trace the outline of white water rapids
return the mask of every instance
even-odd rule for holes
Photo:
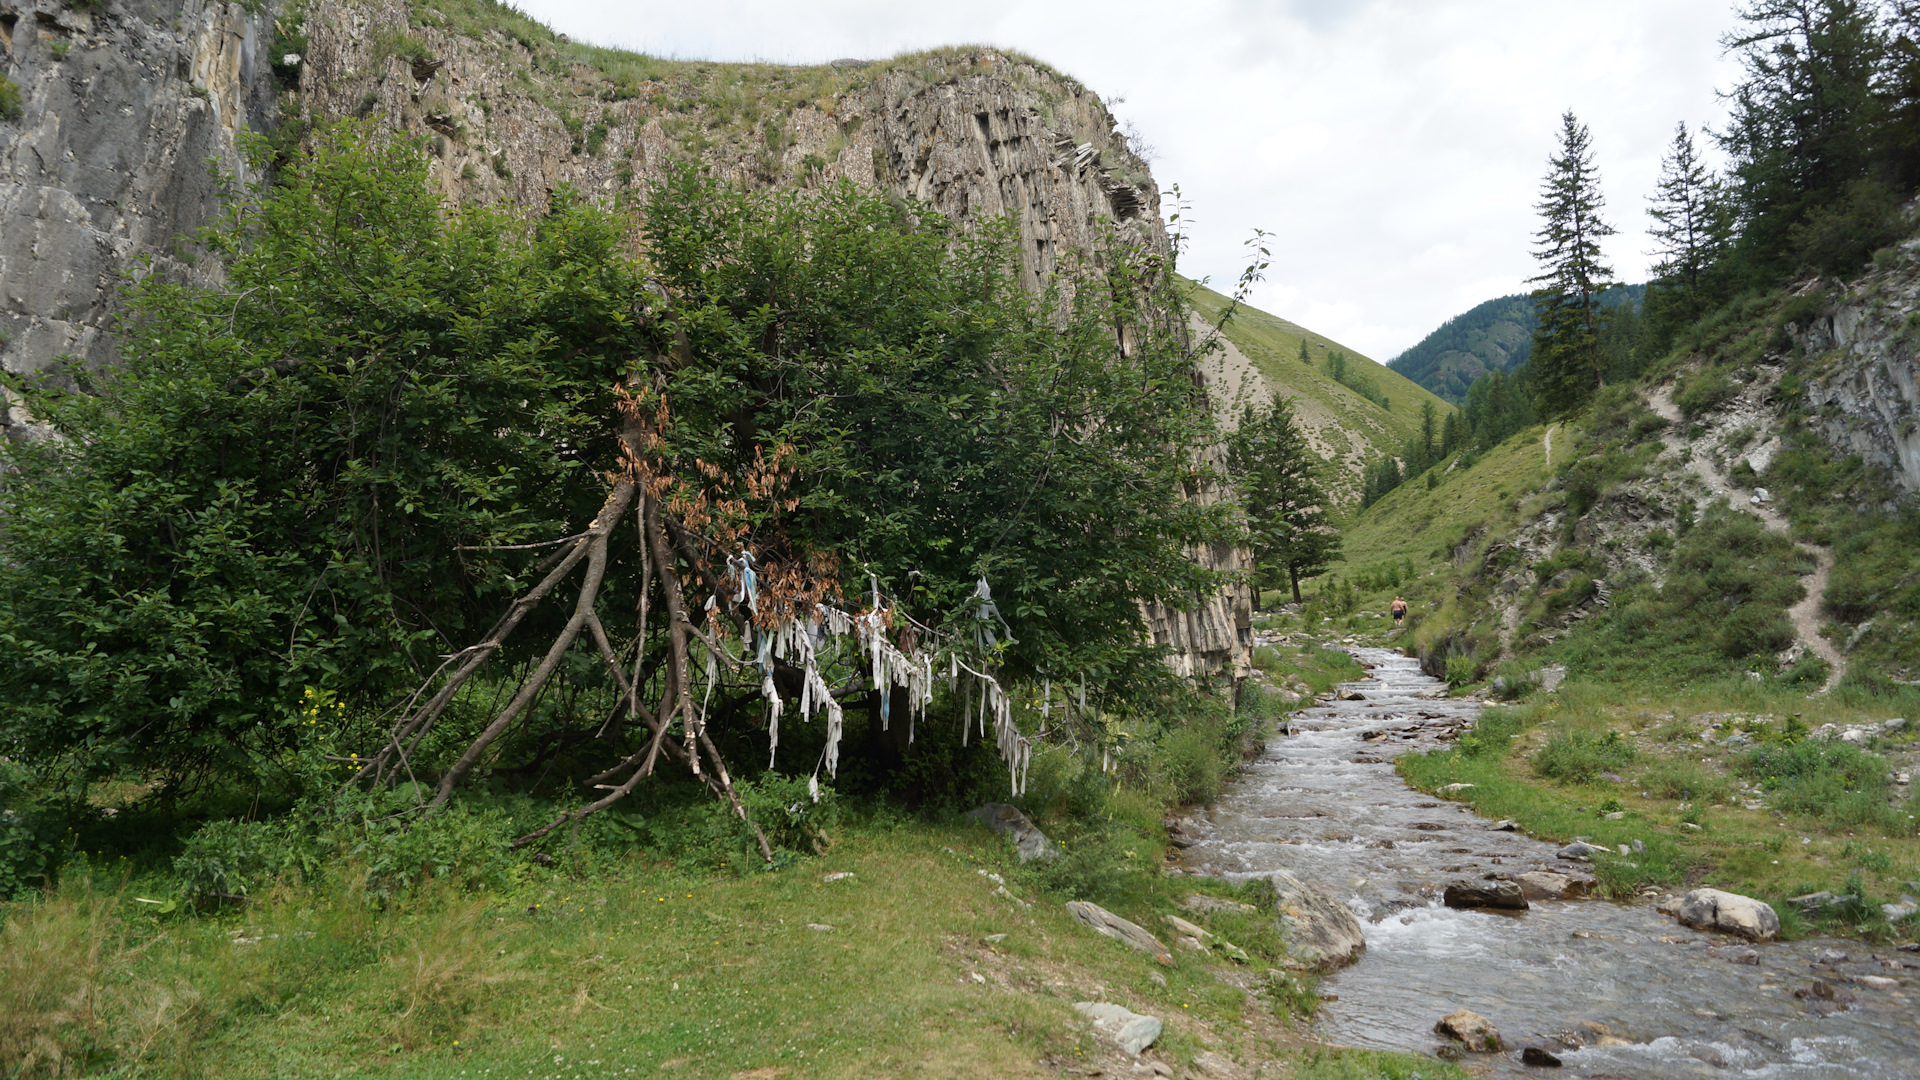
[[[1459,1007],[1491,1020],[1511,1049],[1502,1055],[1467,1055],[1467,1064],[1497,1076],[1553,1074],[1593,1078],[1850,1078],[1920,1078],[1920,955],[1854,941],[1815,940],[1757,945],[1758,964],[1735,962],[1750,946],[1743,940],[1685,929],[1648,906],[1589,900],[1536,902],[1524,914],[1450,910],[1439,903],[1447,883],[1538,869],[1587,873],[1585,865],[1557,860],[1554,846],[1514,832],[1498,832],[1462,806],[1420,794],[1399,780],[1391,760],[1404,751],[1430,749],[1477,715],[1477,705],[1443,698],[1440,683],[1420,673],[1416,662],[1386,649],[1350,649],[1374,677],[1349,686],[1366,697],[1301,711],[1252,767],[1222,795],[1184,860],[1195,871],[1241,880],[1278,868],[1340,896],[1360,916],[1369,945],[1361,961],[1324,980],[1317,1031],[1328,1043],[1433,1053],[1441,1043],[1433,1023]],[[1555,1038],[1587,1020],[1604,1024],[1624,1045],[1572,1047]],[[1818,978],[1842,988],[1855,999],[1846,1009],[1822,1015],[1826,1002],[1793,996]],[[1549,1049],[1565,1063],[1558,1071],[1522,1066],[1518,1051],[1529,1044]],[[1885,989],[1851,981],[1863,975],[1894,978],[1899,985]]]

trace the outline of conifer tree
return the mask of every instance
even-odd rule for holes
[[[1564,114],[1559,151],[1550,157],[1540,203],[1536,204],[1543,225],[1535,235],[1535,256],[1543,271],[1531,280],[1539,286],[1532,293],[1538,319],[1530,359],[1532,380],[1542,413],[1561,416],[1575,409],[1604,381],[1604,362],[1599,345],[1599,331],[1606,314],[1599,303],[1599,294],[1612,286],[1612,269],[1603,263],[1600,241],[1615,231],[1601,216],[1604,200],[1593,160],[1589,130],[1569,111]]]
[[[1721,42],[1741,63],[1743,78],[1731,94],[1731,116],[1718,141],[1731,158],[1740,202],[1742,262],[1760,278],[1794,271],[1801,254],[1793,232],[1816,210],[1838,200],[1853,184],[1867,178],[1881,124],[1882,100],[1874,94],[1889,44],[1875,5],[1862,0],[1750,0],[1736,12],[1745,26]]]
[[[1245,507],[1256,566],[1261,574],[1288,580],[1295,603],[1301,601],[1299,579],[1312,576],[1340,557],[1341,541],[1328,516],[1328,500],[1319,476],[1324,466],[1296,422],[1290,400],[1277,393],[1264,413],[1246,406],[1237,430],[1228,439],[1229,465]]]
[[[1655,243],[1654,281],[1648,301],[1648,311],[1663,331],[1694,320],[1709,302],[1709,279],[1714,265],[1725,249],[1731,224],[1719,182],[1700,160],[1690,133],[1682,121],[1664,158],[1655,196],[1650,196],[1648,214],[1655,222],[1648,231]]]
[[[1307,341],[1303,336],[1299,343],[1299,360],[1304,364],[1310,365],[1312,361],[1310,355]]]

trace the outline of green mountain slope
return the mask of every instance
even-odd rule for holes
[[[1526,294],[1515,294],[1490,300],[1456,316],[1390,362],[1391,368],[1440,396],[1456,403],[1463,400],[1470,383],[1488,371],[1508,371],[1524,362],[1530,350],[1534,323],[1533,303]]]
[[[1452,407],[1444,400],[1400,374],[1331,339],[1259,309],[1241,305],[1223,333],[1225,347],[1208,358],[1202,372],[1230,427],[1245,404],[1259,406],[1276,390],[1294,399],[1296,412],[1317,451],[1335,465],[1332,486],[1341,502],[1357,502],[1365,464],[1399,451],[1419,429],[1422,403],[1431,402],[1442,419]],[[1344,355],[1351,381],[1370,382],[1386,400],[1385,407],[1334,378],[1326,365],[1329,354]],[[1195,283],[1190,297],[1199,316],[1216,321],[1229,298]],[[1305,340],[1312,363],[1302,363],[1299,357],[1301,341]]]
[[[1453,318],[1389,362],[1389,367],[1450,402],[1461,403],[1473,381],[1489,371],[1509,371],[1525,362],[1530,352],[1535,321],[1533,302],[1528,294],[1514,294],[1489,300]],[[1619,286],[1600,295],[1600,303],[1611,306],[1628,303],[1638,306],[1645,297],[1645,284]]]

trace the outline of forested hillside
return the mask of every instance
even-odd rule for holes
[[[1527,294],[1515,294],[1486,301],[1451,319],[1388,363],[1390,368],[1455,405],[1463,403],[1473,382],[1488,372],[1510,372],[1526,362],[1537,323],[1533,298]],[[1644,301],[1645,285],[1621,286],[1602,294],[1604,304],[1616,308],[1629,303],[1636,308]]]
[[[1390,362],[1389,367],[1448,401],[1460,403],[1473,381],[1489,371],[1507,371],[1523,363],[1530,348],[1535,321],[1531,299],[1523,293],[1488,300],[1451,319]]]

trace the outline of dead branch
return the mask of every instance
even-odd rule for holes
[[[592,613],[606,569],[609,536],[614,525],[624,513],[636,493],[636,485],[631,479],[623,478],[616,482],[589,530],[584,542],[588,564],[573,614],[538,666],[508,705],[468,747],[442,779],[432,805],[436,809],[446,803],[456,785],[478,762],[486,750],[512,723],[544,687]]]

